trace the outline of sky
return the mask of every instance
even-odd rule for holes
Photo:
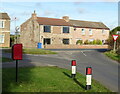
[[[11,19],[11,34],[14,34],[15,30],[15,26],[19,26],[24,22],[31,17],[31,15],[34,11],[35,10],[37,14],[38,17],[58,18],[60,18],[60,19],[64,16],[69,16],[70,19],[79,20],[89,21],[102,22],[111,29],[116,28],[114,27],[118,26],[118,2],[82,2],[78,1],[80,2],[4,2],[0,3],[0,12],[7,12]],[[17,20],[15,21],[14,19],[16,16]]]

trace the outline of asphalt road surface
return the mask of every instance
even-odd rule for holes
[[[57,50],[55,51],[59,53],[58,54],[52,55],[23,55],[23,60],[21,61],[19,61],[19,66],[23,67],[24,66],[57,66],[63,68],[70,69],[71,71],[71,60],[76,60],[77,62],[77,72],[79,72],[85,75],[85,71],[86,67],[91,66],[93,70],[93,74],[92,77],[111,90],[115,92],[118,92],[118,65],[119,65],[117,61],[114,61],[105,56],[102,52],[97,51],[93,50]],[[13,63],[7,62],[9,63],[3,63],[2,67],[15,67],[15,60]],[[4,54],[1,54],[5,57],[7,57],[11,58],[11,54],[2,53]]]

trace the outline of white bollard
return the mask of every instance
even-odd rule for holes
[[[72,60],[71,64],[72,68],[72,73],[71,77],[74,78],[75,78],[76,74],[76,60]]]
[[[91,88],[91,84],[92,74],[92,68],[91,67],[87,67],[86,70],[86,90],[92,89]]]

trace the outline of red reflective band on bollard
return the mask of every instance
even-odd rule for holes
[[[92,75],[92,69],[93,68],[90,67],[86,68],[86,75]]]
[[[72,66],[76,66],[76,60],[72,60]]]

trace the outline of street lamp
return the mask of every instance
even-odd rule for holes
[[[20,27],[16,26],[15,31],[16,43],[17,44],[18,43],[18,39],[19,31],[18,32],[19,28]]]

